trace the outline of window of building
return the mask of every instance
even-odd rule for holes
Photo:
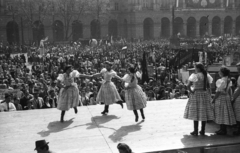
[[[115,9],[116,11],[119,10],[119,5],[116,1],[115,5]]]
[[[7,4],[7,10],[9,11],[13,10],[13,6],[11,4]]]

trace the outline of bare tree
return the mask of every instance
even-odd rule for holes
[[[109,0],[90,0],[88,1],[90,8],[89,6],[89,11],[91,15],[94,20],[95,24],[96,24],[92,30],[91,28],[91,33],[95,33],[96,34],[91,36],[91,37],[100,39],[99,38],[101,37],[100,23],[103,23],[107,21],[110,15],[109,14],[110,11],[114,9],[113,8],[111,5]]]
[[[30,27],[32,28],[33,32],[34,41],[38,44],[39,44],[40,40],[44,38],[45,36],[43,28],[44,29],[43,23],[46,18],[47,14],[48,15],[50,8],[50,0],[27,0],[25,1],[19,1],[18,3],[14,3],[19,7],[19,11],[20,13],[24,18],[27,22]]]
[[[60,16],[63,20],[64,28],[64,35],[66,42],[72,35],[72,31],[70,34],[70,29],[72,21],[74,20],[78,20],[85,15],[87,11],[90,6],[89,5],[89,0],[59,0],[55,2],[56,4],[56,9]]]

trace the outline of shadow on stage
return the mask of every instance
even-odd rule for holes
[[[116,130],[115,131],[115,132],[108,137],[114,142],[119,142],[123,140],[123,137],[127,136],[128,134],[133,132],[140,131],[142,127],[141,124],[142,123],[145,121],[143,119],[142,121],[136,124],[127,126],[123,126]]]
[[[89,123],[78,125],[77,125],[70,127],[73,122],[74,122],[73,120],[74,118],[71,119],[63,122],[55,121],[49,123],[47,127],[48,130],[43,130],[37,133],[42,137],[46,137],[53,133],[57,133],[63,131],[68,130],[79,127],[84,126],[86,126],[86,129],[90,129],[89,130],[97,128],[111,129],[114,132],[108,137],[114,142],[118,142],[120,141],[126,136],[130,133],[138,131],[142,130],[141,129],[141,123],[145,122],[143,121],[139,122],[139,123],[127,126],[123,126],[118,129],[113,128],[104,126],[104,124],[113,120],[119,119],[120,118],[114,115],[104,115],[102,116],[96,116],[91,118],[91,122]]]
[[[105,128],[115,130],[114,128],[106,127],[102,125],[115,119],[119,119],[120,118],[114,115],[110,115],[106,116],[105,115],[103,116],[96,116],[91,118],[91,123],[84,124],[80,125],[76,125],[72,127],[68,127],[74,122],[73,120],[74,118],[71,119],[63,122],[63,123],[59,121],[54,121],[49,123],[47,127],[48,130],[43,130],[37,133],[43,137],[47,137],[48,136],[52,133],[57,133],[65,130],[69,130],[75,128],[83,126],[87,126],[87,129],[101,128]]]
[[[73,120],[74,118],[71,119],[63,122],[58,121],[54,121],[49,123],[47,127],[48,129],[47,131],[43,130],[40,132],[37,133],[43,137],[46,137],[50,135],[52,133],[57,133],[62,131],[71,129],[77,127],[81,126],[85,126],[85,123],[84,125],[80,125],[69,128],[68,128],[73,122]]]

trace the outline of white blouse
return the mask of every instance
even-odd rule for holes
[[[198,74],[193,73],[193,75],[192,73],[188,80],[191,82],[195,82],[199,81],[199,78],[203,79],[204,77],[205,76],[201,73],[196,73]],[[212,79],[211,75],[207,74],[208,82],[211,84],[213,81],[213,77]]]
[[[216,84],[217,90],[216,88],[216,92],[224,92],[226,88],[226,86],[228,90],[232,85],[232,81],[229,82],[228,87],[227,86],[228,77],[224,77],[222,78],[217,80]]]

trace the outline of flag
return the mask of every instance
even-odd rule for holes
[[[148,83],[149,80],[147,67],[146,52],[143,53],[142,68],[142,83],[143,85],[146,81]]]

